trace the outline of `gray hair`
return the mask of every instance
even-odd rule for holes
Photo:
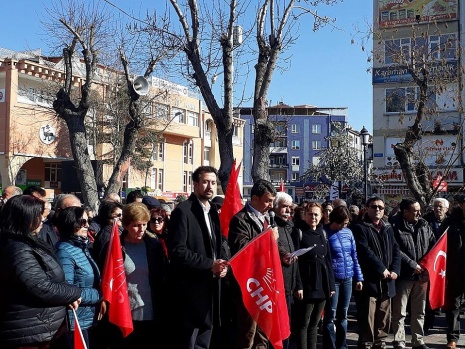
[[[449,208],[449,201],[447,199],[443,198],[435,198],[433,201],[433,206],[436,203],[442,203],[445,208]]]
[[[282,202],[288,202],[292,203],[293,200],[291,196],[288,194],[284,192],[277,192],[273,203],[273,206],[276,207]]]

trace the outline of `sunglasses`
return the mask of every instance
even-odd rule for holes
[[[80,221],[81,227],[82,227],[86,225],[91,223],[91,219],[81,219]]]
[[[150,219],[150,223],[161,223],[165,220],[161,217],[156,217],[158,218],[152,218]]]
[[[384,210],[385,207],[380,205],[370,205],[371,208],[374,209]]]
[[[119,213],[117,214],[110,217],[112,219],[118,218],[121,219],[122,215],[122,213]]]

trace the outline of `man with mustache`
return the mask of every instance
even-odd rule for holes
[[[216,193],[217,181],[217,170],[210,166],[201,166],[193,172],[192,177],[194,191],[187,200],[179,204],[172,212],[168,230],[167,240],[170,263],[169,276],[169,302],[174,309],[170,311],[172,315],[172,327],[177,330],[171,348],[176,349],[192,349],[196,348],[209,349],[213,326],[219,324],[220,279],[226,276],[228,269],[228,250],[223,248],[223,237],[221,233],[219,216],[215,206],[210,201]]]

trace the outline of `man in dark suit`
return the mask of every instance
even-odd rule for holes
[[[214,167],[202,166],[195,170],[192,176],[194,190],[189,199],[179,204],[172,213],[169,225],[168,243],[170,263],[169,280],[172,311],[172,323],[176,333],[172,349],[189,349],[200,348],[209,349],[213,325],[219,323],[220,279],[226,276],[228,269],[227,255],[222,247],[223,239],[220,228],[219,217],[215,206],[211,204],[210,199],[216,194],[217,178],[217,171]]]

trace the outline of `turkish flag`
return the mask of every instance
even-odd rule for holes
[[[429,298],[431,309],[436,309],[443,306],[445,302],[446,267],[447,251],[447,229],[431,250],[420,260],[419,264],[429,271],[430,287]]]
[[[77,315],[74,309],[72,309],[74,316],[74,334],[73,338],[74,344],[74,349],[87,349],[87,346],[84,340],[81,329],[79,324]]]
[[[220,223],[223,236],[228,237],[229,229],[229,224],[233,216],[239,211],[243,208],[242,200],[238,183],[238,178],[240,170],[241,165],[240,163],[236,170],[236,161],[234,160],[231,170],[229,182],[227,187],[223,204],[221,208],[220,217]]]
[[[271,227],[253,239],[229,261],[234,275],[240,287],[242,295],[243,302],[248,312],[265,334],[275,349],[283,348],[282,340],[290,337],[290,327],[284,288],[282,269],[276,241],[274,240]]]
[[[133,330],[132,318],[128,296],[126,277],[118,229],[118,225],[114,223],[109,243],[102,278],[102,286],[103,298],[110,304],[108,312],[109,321],[119,327],[122,332],[124,337],[128,336]]]

